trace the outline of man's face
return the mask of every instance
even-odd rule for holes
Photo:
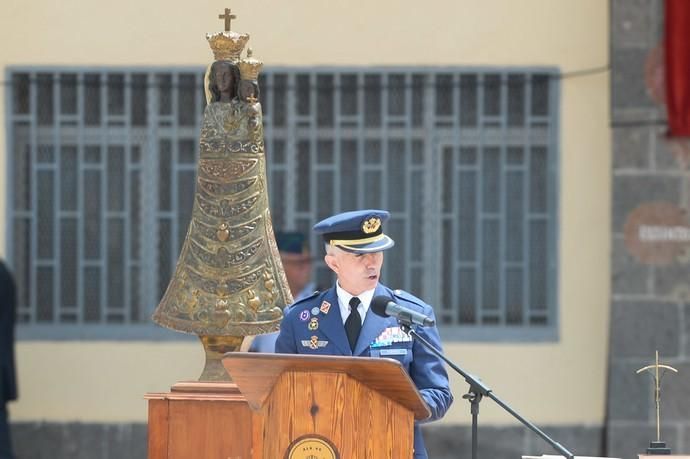
[[[344,251],[337,248],[325,256],[325,262],[337,275],[340,286],[349,293],[356,296],[367,290],[375,288],[380,278],[380,273],[383,261],[383,252],[379,252],[363,254],[357,254]]]

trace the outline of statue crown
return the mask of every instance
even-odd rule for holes
[[[252,49],[248,47],[247,53],[247,57],[240,60],[238,65],[240,72],[241,78],[244,80],[250,80],[255,81],[258,79],[258,75],[263,66],[263,62],[257,59],[252,56]]]
[[[224,32],[219,32],[205,35],[213,52],[215,60],[228,60],[237,63],[246,44],[250,37],[248,33],[239,33],[231,31]]]

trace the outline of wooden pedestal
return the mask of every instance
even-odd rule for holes
[[[222,360],[236,383],[178,383],[167,393],[147,394],[145,398],[149,401],[149,459],[274,459],[314,457],[332,459],[411,459],[413,454],[413,436],[414,420],[428,418],[430,412],[408,375],[397,361],[386,359],[293,355],[232,353]]]
[[[207,383],[192,382],[175,384],[169,393],[152,393],[145,396],[148,401],[148,459],[182,459],[201,458],[244,459],[251,458],[252,411],[245,399],[234,384],[226,383]]]

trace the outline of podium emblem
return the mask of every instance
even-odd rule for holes
[[[316,435],[305,435],[292,442],[285,454],[284,459],[341,459],[337,449],[327,438]]]

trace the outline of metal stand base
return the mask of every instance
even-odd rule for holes
[[[650,447],[646,449],[647,455],[670,455],[671,453],[670,448],[667,448],[665,442],[661,441],[650,441]]]

